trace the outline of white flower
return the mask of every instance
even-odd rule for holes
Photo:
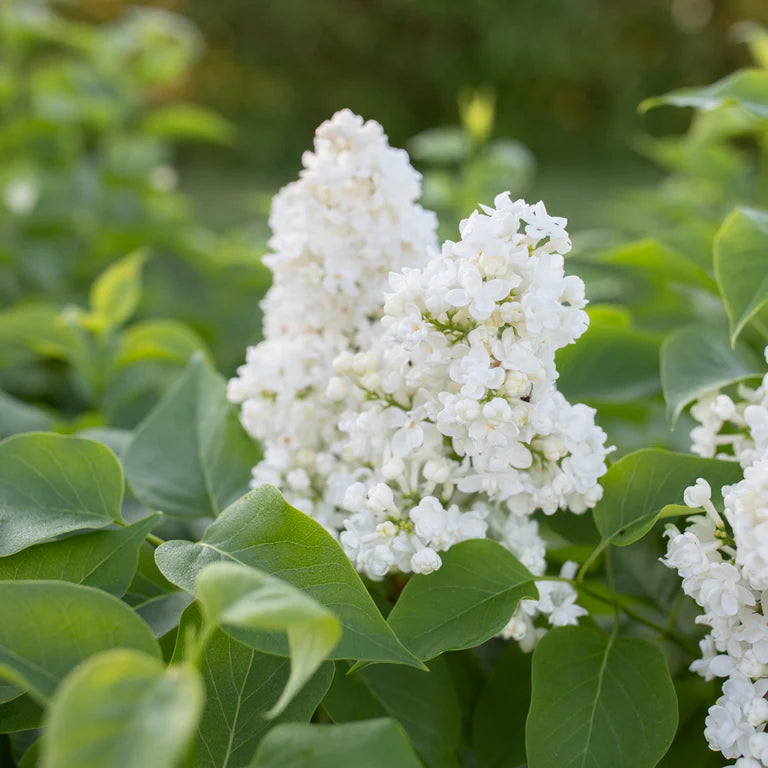
[[[289,500],[336,532],[343,521],[337,498],[339,481],[328,476],[336,471],[347,476],[355,473],[332,448],[339,438],[338,421],[351,396],[360,396],[358,391],[351,392],[346,376],[334,375],[333,359],[348,357],[370,341],[376,319],[381,315],[384,289],[390,272],[425,262],[429,248],[435,248],[436,217],[416,204],[420,191],[420,176],[410,165],[405,151],[389,147],[381,126],[343,109],[317,129],[314,152],[304,153],[301,177],[283,189],[274,199],[269,222],[272,229],[271,252],[263,261],[273,272],[273,284],[263,302],[265,341],[248,350],[246,363],[229,385],[229,400],[241,405],[243,426],[264,445],[265,458],[254,470],[253,485],[269,481],[281,487]],[[378,386],[376,356],[365,355],[355,358],[356,371],[372,386]],[[302,469],[309,481],[299,489],[287,480],[287,472]],[[404,441],[404,448],[413,445],[413,434]],[[375,572],[383,570],[383,561],[376,560]]]
[[[428,547],[424,547],[411,557],[410,564],[411,568],[414,573],[427,574],[431,573],[439,569],[442,565],[442,561],[438,553]]]

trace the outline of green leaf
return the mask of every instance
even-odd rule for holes
[[[136,311],[141,295],[141,271],[147,255],[142,251],[137,251],[112,263],[96,280],[91,289],[90,296],[91,316],[98,327],[109,328],[120,325],[128,320]]]
[[[677,706],[675,693],[662,652],[652,644],[644,640],[609,637],[599,631],[580,627],[555,628],[544,636],[535,650],[533,660],[531,705],[526,728],[526,742],[529,768],[582,768],[586,766],[620,766],[624,768],[654,768],[673,740],[677,724]]]
[[[29,433],[10,437],[0,443],[0,556],[12,554],[34,544],[64,533],[87,528],[100,528],[121,519],[121,505],[123,493],[123,474],[118,460],[106,446],[90,440],[48,433]]]
[[[27,730],[39,727],[43,712],[42,706],[30,696],[25,694],[17,697],[7,702],[0,704],[0,733],[10,733]]]
[[[227,402],[225,381],[201,356],[195,355],[178,381],[138,427],[124,457],[126,476],[133,492],[145,506],[182,518],[214,517],[247,490],[251,471],[259,456],[257,447],[240,426],[236,412]]]
[[[136,612],[150,627],[155,638],[162,638],[177,627],[184,611],[192,601],[192,597],[186,592],[175,591],[159,595],[134,606]]]
[[[768,213],[748,208],[736,208],[727,218],[717,233],[714,243],[714,266],[717,283],[726,306],[731,329],[731,344],[734,345],[743,328],[768,301]]]
[[[11,396],[0,390],[0,440],[18,433],[50,430],[53,424],[53,419],[43,411]]]
[[[497,634],[508,622],[522,598],[538,598],[533,575],[507,550],[496,542],[486,539],[460,542],[441,555],[443,564],[439,570],[429,575],[414,575],[408,582],[388,618],[388,623],[406,647],[421,659],[426,661],[446,651],[476,647]]]
[[[421,667],[421,663],[403,646],[382,617],[349,560],[338,544],[320,524],[287,504],[280,493],[272,486],[264,486],[249,493],[226,510],[208,527],[199,543],[177,540],[166,542],[155,551],[155,559],[161,571],[170,581],[193,594],[196,576],[206,564],[222,560],[247,565],[278,577],[308,594],[339,617],[343,627],[342,637],[331,658],[379,661],[409,664]],[[265,636],[258,650],[288,655],[287,644],[283,638]]]
[[[255,768],[337,768],[344,765],[366,768],[420,768],[421,764],[402,728],[394,720],[382,718],[363,722],[340,725],[282,725],[272,730],[263,741],[251,766]]]
[[[668,336],[663,342],[660,354],[662,387],[667,405],[667,416],[671,426],[675,425],[683,409],[694,400],[704,394],[749,378],[760,376],[766,364],[748,347],[740,342],[732,349],[728,335],[720,329],[699,325],[679,329]]]
[[[230,768],[246,765],[253,756],[259,743],[265,734],[275,723],[292,722],[308,722],[330,686],[334,669],[333,662],[324,663],[277,719],[270,721],[263,716],[274,707],[286,685],[290,670],[290,660],[274,655],[260,653],[216,629],[206,645],[201,668],[206,688],[206,704],[198,728],[195,768]],[[174,660],[184,657],[186,641],[192,631],[199,631],[201,623],[198,607],[194,604],[185,611],[180,628]]]
[[[84,349],[83,339],[74,329],[65,314],[55,307],[43,304],[24,304],[0,311],[0,349],[5,346],[23,348],[43,357],[72,361],[82,358]]]
[[[55,581],[20,581],[16,582],[0,582],[0,615],[13,617],[12,621],[0,622],[0,674],[29,691],[37,700],[45,702],[68,672],[91,656],[101,651],[118,647],[134,649],[159,657],[159,648],[148,626],[125,604],[113,596],[94,588]]]
[[[430,670],[426,672],[403,666],[376,665],[348,675],[346,665],[338,663],[333,683],[323,702],[323,707],[336,723],[349,722],[382,717],[392,717],[399,721],[429,768],[459,768],[460,764],[456,755],[461,741],[461,712],[450,671],[444,658],[437,658],[430,662]]]
[[[287,636],[291,660],[290,675],[280,699],[266,715],[270,718],[280,714],[327,657],[338,642],[341,632],[341,625],[335,615],[312,598],[278,578],[272,577],[250,567],[229,562],[218,562],[206,566],[196,578],[195,597],[201,607],[205,622],[217,625],[237,639],[249,646],[256,631],[255,645],[259,648],[261,632],[284,632]]]
[[[714,291],[715,285],[711,276],[698,264],[687,256],[657,240],[646,239],[632,242],[610,250],[601,258],[601,262],[649,272],[667,281],[671,280],[689,284],[694,283]]]
[[[626,547],[646,534],[661,515],[682,503],[684,490],[702,476],[711,484],[715,504],[722,502],[721,487],[738,481],[743,473],[738,463],[705,458],[650,448],[637,451],[625,456],[609,468],[601,482],[604,489],[603,497],[592,512],[603,542]]]
[[[195,104],[175,103],[154,109],[142,121],[141,128],[144,132],[169,139],[206,141],[224,144],[231,144],[235,136],[235,128],[231,123],[213,111]]]
[[[587,332],[577,343],[559,350],[557,357],[557,364],[560,375],[557,387],[572,401],[586,402],[592,404],[630,401],[660,390],[658,353],[660,341],[653,335],[625,327],[618,327],[593,321]]]
[[[11,580],[60,580],[100,588],[118,597],[125,594],[134,576],[137,566],[139,550],[146,536],[161,516],[156,513],[123,529],[88,533],[70,536],[59,540],[34,546],[22,552],[0,559],[0,579]]]
[[[409,151],[414,158],[422,162],[440,165],[458,163],[465,159],[473,147],[468,136],[461,128],[453,126],[445,126],[426,130],[411,138],[409,142]]]
[[[676,90],[664,95],[648,99],[641,103],[640,109],[644,111],[662,105],[668,105],[678,107],[690,107],[702,111],[710,111],[729,104],[736,104],[750,114],[760,118],[768,118],[768,72],[757,68],[750,68],[737,71],[710,85]]]
[[[159,319],[133,324],[120,335],[114,364],[117,368],[149,360],[156,360],[184,365],[196,351],[206,351],[206,344],[191,328],[177,321]]]
[[[516,768],[526,763],[525,742],[525,726],[531,695],[531,655],[523,653],[516,644],[511,644],[504,651],[495,664],[481,692],[474,712],[473,733],[473,746],[479,768]]]
[[[175,768],[185,753],[203,708],[203,686],[197,671],[187,664],[177,664],[167,669],[155,658],[133,650],[112,650],[91,658],[66,678],[54,697],[46,721],[46,732],[42,741],[41,768],[112,768],[118,765],[122,768]]]

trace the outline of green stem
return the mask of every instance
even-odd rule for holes
[[[568,583],[586,595],[613,608],[615,612],[614,619],[614,632],[618,621],[619,612],[623,612],[627,617],[655,631],[662,637],[671,641],[688,654],[695,657],[699,652],[695,644],[683,635],[677,632],[671,627],[666,627],[647,618],[628,606],[615,591],[610,596],[595,591],[576,580],[557,576],[543,576],[536,577],[535,581],[552,581]]]
[[[575,580],[576,584],[580,584],[583,582],[588,570],[590,567],[604,550],[608,544],[608,541],[602,540],[595,548],[580,568]]]
[[[185,654],[188,662],[199,669],[202,663],[207,645],[216,629],[216,625],[203,619],[203,623],[196,639],[188,655]]]
[[[148,542],[157,547],[165,543],[165,540],[151,533],[147,533],[145,538]]]

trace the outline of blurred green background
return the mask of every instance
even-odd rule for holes
[[[237,126],[237,140],[227,152],[190,148],[181,155],[184,185],[194,193],[198,214],[218,227],[239,223],[253,208],[253,191],[268,193],[295,176],[316,125],[343,106],[382,123],[394,144],[402,147],[419,131],[458,122],[457,97],[464,89],[488,88],[496,95],[495,135],[519,139],[534,152],[538,170],[531,196],[546,198],[551,209],[586,227],[606,220],[599,204],[621,186],[652,180],[652,170],[631,147],[640,131],[665,132],[685,126],[686,115],[664,110],[641,119],[636,110],[641,99],[678,87],[712,82],[748,61],[747,51],[733,40],[732,25],[744,19],[768,22],[768,3],[760,0],[378,0],[178,0],[147,5],[165,6],[196,22],[208,48],[182,87],[186,96],[217,109]],[[95,21],[120,17],[126,4],[115,0],[84,0],[69,4],[70,12]]]
[[[0,15],[0,398],[21,420],[0,424],[0,434],[43,425],[31,402],[67,432],[95,426],[130,430],[177,377],[192,351],[202,350],[226,377],[243,361],[245,347],[260,340],[259,302],[270,282],[261,260],[268,238],[267,215],[272,194],[297,175],[316,126],[343,106],[382,123],[394,146],[405,146],[424,175],[424,204],[438,211],[443,238],[456,236],[458,220],[505,188],[530,200],[544,199],[551,214],[568,217],[575,246],[570,268],[586,280],[594,327],[579,347],[598,356],[589,366],[616,390],[596,396],[594,381],[581,381],[582,360],[563,350],[561,384],[567,395],[603,407],[601,419],[611,419],[610,406],[630,401],[659,445],[670,441],[660,396],[658,349],[664,333],[682,323],[725,319],[711,275],[712,241],[724,218],[735,205],[768,202],[768,122],[731,95],[715,108],[702,96],[695,111],[665,108],[639,114],[637,105],[647,97],[685,86],[702,86],[752,64],[759,68],[750,87],[764,99],[768,86],[768,32],[744,20],[768,24],[766,0],[378,0],[168,0],[137,5],[115,0],[1,0]],[[635,422],[627,446],[644,439]]]

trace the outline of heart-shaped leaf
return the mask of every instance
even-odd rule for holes
[[[203,686],[198,672],[192,666],[181,663],[168,668],[155,658],[136,651],[119,649],[102,653],[88,660],[65,679],[53,698],[46,720],[45,736],[42,741],[41,768],[104,768],[118,765],[122,768],[175,768],[185,753],[203,708]]]
[[[415,655],[425,661],[449,650],[459,650],[479,645],[497,634],[508,622],[521,599],[538,597],[533,576],[507,549],[487,538],[458,543],[442,554],[442,567],[430,575],[412,575],[388,618],[388,622],[400,639]]]
[[[117,458],[106,446],[91,440],[49,433],[29,433],[12,436],[0,443],[0,556],[12,554],[32,545],[64,533],[87,528],[101,528],[121,519],[121,506],[123,494],[123,474]]]
[[[247,491],[252,467],[259,458],[259,450],[240,425],[235,409],[227,402],[225,381],[198,352],[190,361],[182,376],[137,428],[124,456],[126,476],[133,492],[145,506],[162,511],[169,515],[188,519],[213,517]]]
[[[31,693],[38,701],[46,702],[62,678],[86,659],[104,650],[116,648],[129,648],[159,657],[160,651],[150,629],[127,605],[111,595],[94,588],[57,581],[0,581],[0,615],[13,619],[0,622],[0,674]]]
[[[675,693],[663,654],[656,646],[644,640],[610,637],[597,630],[580,627],[555,628],[547,633],[536,648],[533,659],[531,704],[526,727],[526,742],[529,768],[583,768],[587,766],[620,766],[624,768],[654,768],[672,742],[677,726],[677,705]]]
[[[342,638],[330,658],[394,662],[421,667],[421,663],[402,644],[384,620],[344,552],[330,534],[318,523],[287,504],[280,493],[272,486],[264,486],[249,493],[226,510],[206,530],[199,543],[177,540],[167,541],[155,551],[156,563],[166,578],[184,590],[194,593],[196,577],[205,565],[222,560],[247,565],[275,576],[304,591],[335,614],[343,625]],[[284,637],[265,635],[258,650],[287,655],[288,649]]]
[[[196,580],[195,597],[201,607],[204,620],[219,626],[238,640],[250,646],[255,631],[255,646],[260,647],[260,632],[284,632],[287,636],[291,660],[291,671],[281,697],[266,716],[273,717],[280,714],[335,647],[341,634],[341,625],[333,613],[309,596],[277,578],[269,576],[253,568],[229,562],[217,562],[204,567]]]

